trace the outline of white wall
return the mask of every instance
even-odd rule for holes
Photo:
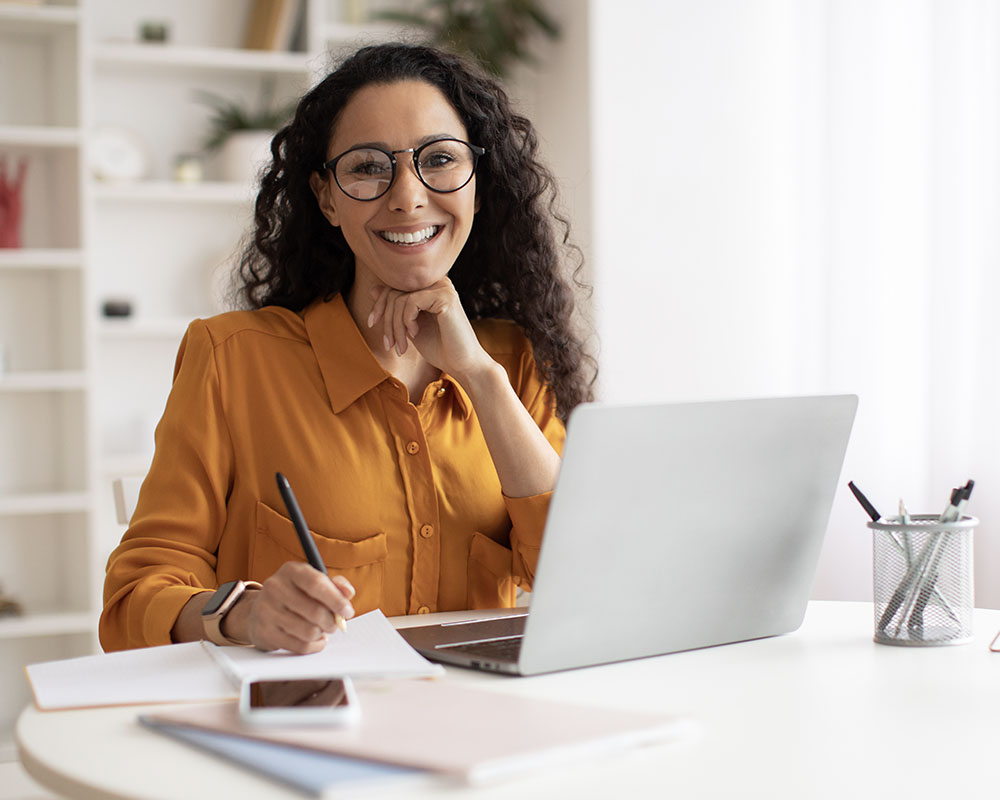
[[[590,0],[593,267],[600,338],[603,399],[618,401],[672,400],[835,392],[858,393],[859,411],[814,590],[816,597],[862,599],[871,597],[871,544],[865,517],[842,484],[854,478],[889,516],[902,495],[913,512],[940,512],[952,486],[981,478],[970,509],[984,520],[976,540],[977,603],[1000,607],[1000,545],[993,545],[989,524],[1000,516],[989,478],[1000,474],[992,456],[1000,397],[997,350],[995,258],[1000,242],[992,230],[1000,204],[997,164],[998,8],[987,0]]]

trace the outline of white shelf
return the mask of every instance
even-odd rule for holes
[[[36,35],[57,32],[68,27],[75,27],[80,21],[80,12],[76,7],[44,5],[32,6],[7,3],[0,3],[0,25],[5,33]]]
[[[63,370],[37,371],[10,372],[0,376],[0,393],[5,392],[71,391],[81,390],[86,387],[86,375],[83,371]]]
[[[0,494],[0,516],[56,514],[88,512],[92,498],[85,492],[51,492],[37,493]]]
[[[92,53],[95,64],[111,66],[144,66],[179,69],[209,69],[268,74],[280,74],[307,75],[309,71],[309,56],[304,53],[278,52],[220,48],[149,44],[132,44],[102,43],[94,46]]]
[[[180,340],[191,321],[188,317],[178,317],[176,318],[148,319],[134,318],[103,318],[99,325],[99,332],[102,338],[113,340],[131,340],[141,338],[150,339],[163,338]]]
[[[253,197],[253,188],[244,183],[214,182],[187,183],[167,181],[138,181],[134,182],[108,183],[94,182],[94,195],[96,199],[105,201],[150,202],[174,202],[190,204],[228,204],[232,205],[251,204]]]
[[[80,269],[83,264],[82,251],[75,249],[56,249],[22,248],[20,249],[0,249],[0,270],[25,270]]]
[[[32,149],[71,148],[79,147],[82,141],[82,134],[79,128],[71,127],[7,125],[0,125],[0,145],[15,146]]]
[[[65,612],[61,613],[27,614],[21,617],[0,617],[0,640],[59,635],[92,633],[96,631],[97,621],[93,613],[85,612]]]

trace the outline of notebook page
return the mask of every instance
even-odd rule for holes
[[[297,655],[284,651],[264,652],[248,648],[225,647],[212,649],[213,654],[221,660],[226,660],[233,675],[240,678],[259,677],[274,677],[289,678],[322,675],[348,675],[356,677],[429,677],[445,675],[443,667],[432,663],[415,651],[399,634],[380,610],[374,610],[348,621],[346,631],[337,631],[330,635],[325,649],[317,654]]]
[[[107,653],[29,665],[25,669],[38,708],[44,710],[151,703],[222,700],[236,697],[236,691],[199,642],[193,642]]]

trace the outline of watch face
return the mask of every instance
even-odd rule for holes
[[[238,582],[234,580],[222,584],[216,592],[211,597],[201,612],[202,616],[208,616],[216,612],[221,606],[232,591]]]

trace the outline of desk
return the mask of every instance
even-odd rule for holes
[[[1000,611],[978,610],[974,614],[975,643],[958,647],[907,648],[878,645],[872,641],[872,607],[869,603],[811,602],[801,630],[781,637],[530,678],[513,678],[450,668],[448,678],[522,696],[592,702],[620,708],[661,711],[690,718],[694,729],[681,741],[616,754],[605,761],[553,769],[484,789],[420,790],[406,796],[475,799],[667,797],[884,798],[938,798],[994,795],[998,777],[995,761],[1000,750],[1000,653],[991,653],[987,646],[1000,627]],[[188,798],[192,797],[303,798],[262,778],[137,726],[137,707],[40,713],[30,706],[19,717],[17,732],[22,761],[32,776],[51,789],[75,797]],[[397,619],[401,626],[456,614]]]

